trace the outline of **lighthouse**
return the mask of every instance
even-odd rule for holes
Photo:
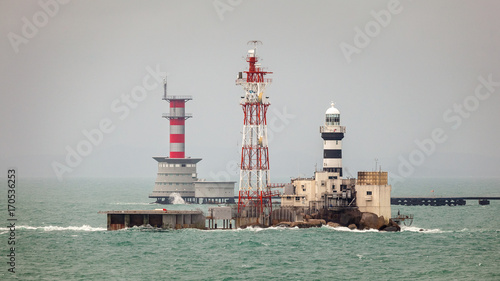
[[[268,96],[265,91],[267,86],[271,83],[271,79],[264,76],[273,73],[267,71],[260,65],[256,45],[263,44],[259,41],[249,41],[248,44],[254,44],[254,48],[249,50],[246,59],[248,63],[248,70],[238,73],[236,84],[242,86],[244,91],[240,104],[243,110],[243,117],[242,143],[240,173],[240,179],[238,199],[238,213],[242,213],[244,208],[250,207],[257,212],[258,216],[264,214],[268,215],[272,209],[272,193],[270,189],[269,159],[267,135],[267,111],[270,104]]]
[[[338,173],[341,178],[342,176],[342,140],[344,136],[345,132],[345,127],[340,125],[340,111],[336,108],[334,103],[332,101],[330,109],[328,108],[325,114],[325,125],[320,127],[320,132],[324,143],[323,146],[323,171],[330,172]]]
[[[170,150],[169,157],[164,156],[160,157],[153,157],[158,163],[158,170],[153,191],[148,198],[156,198],[156,203],[166,204],[176,202],[175,198],[181,197],[185,201],[191,203],[199,203],[214,202],[219,203],[234,202],[234,182],[220,182],[201,180],[198,179],[197,170],[197,163],[201,161],[201,158],[196,158],[186,157],[185,148],[185,121],[193,116],[185,111],[185,106],[186,102],[192,100],[192,96],[176,95],[167,95],[167,82],[165,77],[164,84],[164,91],[163,100],[169,102],[169,113],[164,113],[162,117],[168,119],[170,124],[170,131],[169,138]]]
[[[165,77],[164,84],[164,91],[163,100],[169,102],[169,113],[164,113],[162,117],[168,119],[170,124],[170,132],[169,136],[170,150],[169,157],[153,157],[158,163],[158,171],[153,192],[149,197],[157,199],[157,203],[168,203],[170,197],[174,194],[178,195],[188,202],[197,202],[195,196],[195,188],[194,184],[197,180],[196,164],[203,159],[197,158],[185,157],[185,121],[193,116],[185,112],[185,105],[187,101],[192,100],[192,96],[171,96],[167,95],[167,82]]]

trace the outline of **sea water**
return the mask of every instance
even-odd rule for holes
[[[16,186],[15,273],[9,272],[10,236],[8,225],[7,179],[1,179],[2,193],[0,197],[1,220],[3,225],[0,229],[0,246],[2,257],[0,267],[0,280],[278,280],[500,280],[500,201],[491,201],[490,205],[482,206],[470,199],[465,206],[392,206],[392,213],[413,214],[415,218],[412,226],[403,226],[401,233],[391,233],[368,230],[363,231],[327,227],[304,229],[290,229],[280,228],[206,231],[193,229],[161,231],[139,227],[116,231],[106,231],[106,216],[97,211],[116,210],[145,210],[165,207],[150,203],[155,200],[148,198],[152,190],[154,178],[112,179],[93,178],[58,180],[19,178]],[[500,179],[408,179],[393,186],[392,196],[500,196]],[[195,205],[178,204],[166,206],[169,209],[199,209],[206,211],[210,205]]]

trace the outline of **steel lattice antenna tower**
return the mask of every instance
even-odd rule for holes
[[[271,83],[271,79],[264,78],[266,74],[273,73],[264,71],[258,62],[259,59],[256,54],[256,44],[263,44],[259,41],[250,41],[247,43],[255,45],[253,49],[249,50],[246,59],[249,64],[248,70],[243,72],[239,72],[236,84],[243,86],[245,93],[240,103],[244,112],[240,174],[238,208],[238,212],[241,212],[244,207],[251,206],[255,206],[257,211],[265,214],[271,211],[272,204],[271,199],[269,165],[269,159],[267,133],[267,111],[270,104],[265,93],[266,86]],[[244,72],[247,77],[242,77]]]

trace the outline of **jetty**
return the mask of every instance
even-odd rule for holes
[[[466,200],[478,200],[480,205],[489,205],[489,200],[500,200],[500,197],[391,197],[391,205],[421,206],[444,206],[446,205],[451,206],[466,205]]]

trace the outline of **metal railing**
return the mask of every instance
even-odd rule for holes
[[[321,133],[326,132],[334,132],[345,133],[346,131],[346,130],[345,126],[338,126],[341,128],[335,128],[333,129],[329,127],[331,126],[322,126],[321,125],[320,130]]]
[[[235,83],[238,85],[247,83],[247,79],[245,78],[241,78],[243,79],[236,79]],[[272,78],[265,78],[263,80],[265,81],[261,82],[256,82],[259,83],[268,83],[266,84],[272,83]]]
[[[172,115],[169,113],[163,113],[162,116],[164,118],[181,118],[188,119],[186,118],[191,118],[194,116],[190,113],[186,113],[183,115]]]
[[[163,98],[165,100],[192,100],[192,96],[186,95],[169,95]]]

